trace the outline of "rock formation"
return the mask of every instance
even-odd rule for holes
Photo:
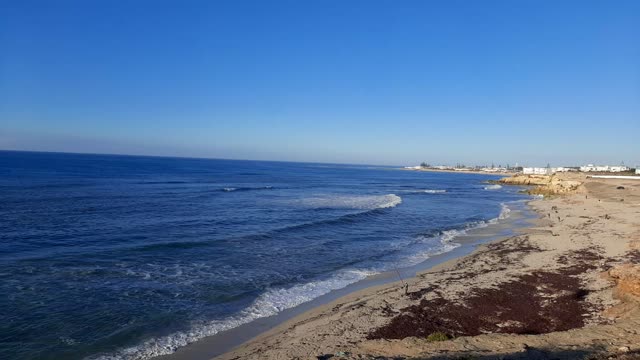
[[[502,184],[513,185],[517,185],[536,186],[526,192],[535,195],[557,195],[577,193],[582,191],[582,182],[573,180],[566,180],[554,175],[528,175],[518,174],[513,176],[501,179],[498,182]]]

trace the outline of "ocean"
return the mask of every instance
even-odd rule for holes
[[[346,286],[374,274],[410,266],[457,247],[456,238],[473,228],[484,227],[509,216],[510,204],[530,199],[516,188],[487,184],[497,176],[405,171],[392,167],[278,162],[0,151],[0,357],[4,359],[144,359],[167,353],[198,339],[277,313]]]

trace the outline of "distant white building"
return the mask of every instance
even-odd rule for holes
[[[550,168],[536,167],[524,167],[523,170],[523,174],[545,175],[549,174],[552,170]]]
[[[640,167],[636,167],[635,174],[640,175]]]
[[[622,165],[620,166],[610,166],[610,172],[624,172],[629,170],[630,169],[626,166]]]
[[[609,165],[604,166],[589,164],[588,165],[580,167],[580,171],[583,172],[622,172],[627,171],[630,169],[628,167],[623,165],[615,166],[607,166]]]
[[[564,172],[577,171],[575,168],[565,167],[527,167],[523,168],[523,174],[547,175],[549,175],[560,172]]]
[[[608,167],[606,166],[598,166],[591,164],[587,164],[589,165],[582,166],[580,167],[580,171],[583,172],[589,172],[604,171],[608,171]]]

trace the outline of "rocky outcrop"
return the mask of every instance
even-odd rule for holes
[[[525,175],[520,174],[505,178],[498,181],[500,183],[510,185],[515,185],[536,186],[526,192],[530,194],[541,195],[560,195],[577,193],[583,191],[582,182],[578,181],[562,179],[555,175]]]
[[[551,176],[545,175],[526,175],[518,174],[498,180],[499,183],[510,185],[525,185],[529,186],[538,185],[546,185],[550,183]]]

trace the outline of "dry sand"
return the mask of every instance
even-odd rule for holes
[[[588,179],[578,174],[566,174],[559,179],[583,182],[572,194],[532,201],[531,205],[540,216],[535,225],[518,235],[482,246],[468,256],[442,264],[410,280],[409,293],[398,283],[360,291],[303,314],[221,356],[216,359],[300,359],[457,358],[580,358],[601,356],[612,358],[635,358],[640,350],[640,308],[637,301],[640,297],[640,181],[618,179]],[[428,341],[427,336],[439,332],[453,339],[444,341]]]

